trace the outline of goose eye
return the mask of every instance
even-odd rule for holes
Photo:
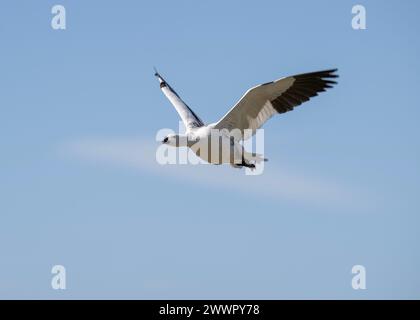
[[[161,142],[166,143],[168,142],[168,137],[165,137],[163,141]]]

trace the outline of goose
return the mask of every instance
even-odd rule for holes
[[[210,164],[229,164],[236,168],[246,167],[255,170],[255,165],[263,161],[268,161],[262,155],[245,151],[242,142],[252,137],[260,127],[274,115],[291,111],[296,107],[316,96],[321,92],[333,87],[337,82],[333,80],[338,77],[336,69],[332,69],[288,76],[250,88],[234,106],[217,122],[206,125],[200,118],[181,98],[175,91],[155,69],[155,75],[159,81],[161,90],[177,111],[186,129],[184,134],[170,134],[165,136],[162,143],[172,147],[188,147],[199,157]]]

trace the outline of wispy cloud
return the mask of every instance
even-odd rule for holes
[[[293,172],[284,165],[280,167],[272,162],[268,163],[263,174],[256,176],[246,176],[242,170],[232,168],[226,165],[217,166],[209,165],[161,165],[157,163],[155,156],[158,143],[153,140],[147,140],[140,138],[104,138],[100,139],[84,139],[69,141],[60,146],[60,153],[75,158],[95,164],[109,165],[136,170],[146,174],[158,175],[170,179],[178,179],[185,183],[191,183],[229,190],[243,193],[247,193],[270,199],[294,201],[311,205],[319,205],[333,207],[354,205],[356,199],[365,203],[366,197],[356,190],[333,182],[325,178],[312,177]]]

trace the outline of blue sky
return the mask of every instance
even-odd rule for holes
[[[198,1],[18,1],[1,1],[0,8],[1,53],[0,58],[0,144],[1,148],[0,193],[0,298],[38,298],[61,299],[85,298],[148,299],[170,298],[325,299],[420,298],[419,201],[419,97],[419,3],[415,1]],[[339,67],[339,86],[291,112],[274,118],[265,125],[265,153],[268,158],[263,175],[251,177],[229,167],[211,166],[158,166],[154,160],[157,144],[154,139],[159,128],[178,128],[178,116],[160,91],[153,73],[154,65],[205,122],[215,122],[252,86],[288,75]],[[367,31],[351,29],[351,6],[360,3],[367,9]],[[59,264],[66,266],[67,290],[59,291],[51,289],[51,266]],[[67,30],[51,29],[52,5],[63,4],[67,12]],[[367,290],[353,290],[351,268],[358,263],[367,269]]]

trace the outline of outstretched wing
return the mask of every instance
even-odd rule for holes
[[[155,75],[158,79],[160,83],[160,87],[162,91],[172,104],[175,108],[182,120],[184,124],[187,129],[195,128],[203,126],[204,124],[200,118],[193,112],[179,96],[161,76],[156,71]]]
[[[226,129],[230,130],[239,129],[242,133],[234,138],[238,140],[242,139],[245,140],[249,138],[254,134],[256,129],[260,128],[263,124],[275,114],[284,113],[290,111],[295,107],[324,91],[338,82],[330,80],[339,76],[334,73],[338,70],[335,69],[296,75],[287,77],[249,89],[239,101],[220,121],[215,124],[215,129]],[[244,131],[246,129],[252,129]]]

